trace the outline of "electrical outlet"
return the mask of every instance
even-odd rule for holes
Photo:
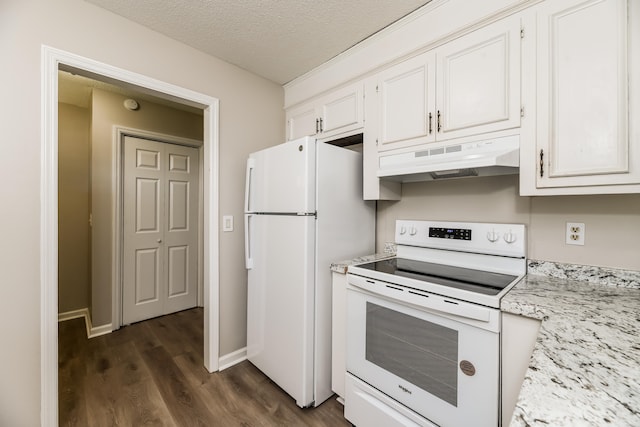
[[[585,223],[578,223],[566,222],[566,244],[571,245],[585,245]]]

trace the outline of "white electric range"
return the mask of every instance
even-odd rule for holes
[[[494,427],[500,424],[500,299],[526,275],[526,230],[523,224],[502,224],[399,220],[396,224],[397,255],[393,258],[349,267],[347,295],[347,370],[345,404],[345,417],[357,426],[411,426],[415,425],[453,427],[468,425]]]

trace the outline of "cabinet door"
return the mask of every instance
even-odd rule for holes
[[[378,151],[406,147],[435,141],[435,56],[431,51],[403,62],[384,71],[379,74],[377,86],[379,105],[379,114]]]
[[[562,0],[545,3],[539,8],[537,18],[538,43],[537,48],[538,119],[537,126],[537,187],[568,187],[636,183],[640,182],[640,167],[637,147],[630,147],[628,129],[627,2],[623,0]]]
[[[364,100],[363,85],[362,82],[333,91],[329,94],[301,106],[292,109],[287,112],[287,140],[292,140],[307,136],[315,135],[320,139],[325,140],[342,134],[353,133],[364,126]]]
[[[325,97],[320,100],[319,109],[319,125],[321,133],[321,138],[325,138],[355,130],[363,127],[363,107],[364,102],[363,95],[363,84],[359,83],[336,91]]]
[[[444,45],[437,50],[437,139],[442,140],[518,127],[520,123],[520,18],[514,17],[489,25]]]
[[[316,135],[318,131],[318,124],[317,122],[318,118],[316,111],[315,103],[310,103],[291,110],[287,114],[287,140],[294,140],[306,136]]]
[[[376,94],[377,79],[373,76],[365,81],[365,115],[363,135],[363,196],[364,200],[400,200],[401,196],[401,183],[384,180],[377,177],[379,163],[378,148],[377,144],[379,128],[379,105]]]

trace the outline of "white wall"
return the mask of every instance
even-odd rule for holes
[[[401,201],[395,202],[378,202],[377,251],[382,251],[384,242],[394,242],[395,219],[404,219],[522,223],[527,225],[528,235],[528,257],[531,259],[636,270],[640,270],[640,194],[618,195],[520,197],[518,187],[518,175],[403,184]],[[585,246],[565,245],[565,222],[584,222],[586,227]]]
[[[283,90],[279,86],[80,0],[3,0],[0,4],[0,51],[3,55],[0,71],[0,112],[2,133],[0,163],[1,224],[0,261],[0,341],[4,350],[0,353],[0,426],[37,426],[40,421],[40,241],[40,165],[41,45],[44,44],[180,86],[220,99],[220,152],[223,159],[220,170],[220,213],[241,217],[244,176],[243,162],[248,153],[284,140]],[[242,250],[243,233],[238,229],[232,233],[220,233],[221,354],[225,354],[244,346],[246,310],[243,306],[246,289]]]

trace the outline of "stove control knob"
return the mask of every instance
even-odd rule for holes
[[[505,242],[509,244],[514,243],[517,239],[517,238],[516,234],[515,234],[510,231],[509,232],[505,234],[503,238]]]
[[[417,230],[415,226],[414,228],[413,226],[411,227],[409,232],[411,236],[413,236],[417,234]]]
[[[487,239],[491,242],[496,242],[499,238],[499,232],[498,234],[495,230],[491,230],[493,231],[487,232]]]
[[[400,229],[399,234],[402,235],[406,234],[406,230],[405,226],[401,226]]]

